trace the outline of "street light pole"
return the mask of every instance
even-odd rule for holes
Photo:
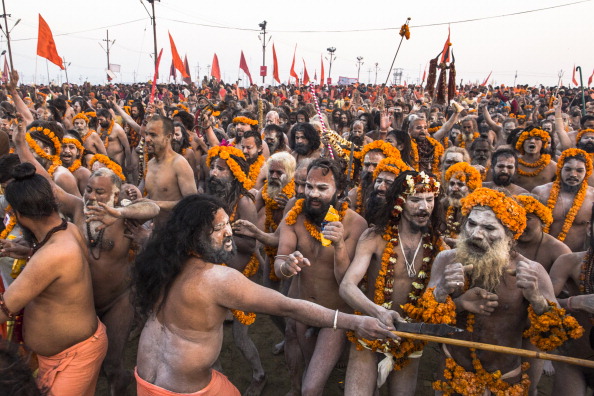
[[[363,58],[362,56],[359,56],[355,59],[357,59],[358,67],[357,81],[359,82],[360,76],[360,68],[363,63],[364,65],[364,62],[362,62]]]
[[[5,30],[4,32],[6,36],[7,40],[8,51],[11,70],[14,70],[13,63],[11,46],[10,35],[10,31],[8,27],[7,17],[12,15],[6,13],[5,0],[2,0],[3,12],[2,18],[3,17],[4,18],[5,26]],[[13,28],[20,22],[19,18],[13,27]],[[1,30],[1,25],[0,28]]]
[[[329,59],[329,70],[328,79],[331,83],[331,75],[332,63],[335,58],[334,55],[336,48],[334,47],[330,47],[326,49],[329,53],[330,54]],[[328,85],[330,85],[329,83]]]
[[[156,24],[155,7],[154,2],[159,0],[147,0],[152,6],[152,16],[151,16],[153,28],[154,48],[154,58],[155,68],[157,64],[157,41],[156,28]]]
[[[261,73],[263,86],[265,82],[266,73],[265,70],[266,65],[265,61],[266,45],[266,28],[267,22],[265,19],[263,22],[258,25],[261,29],[261,31],[262,32],[258,33],[262,35],[262,50],[263,60]]]

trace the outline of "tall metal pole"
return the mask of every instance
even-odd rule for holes
[[[114,44],[116,40],[110,40],[109,37],[109,32],[107,29],[106,39],[101,40],[106,42],[106,46],[104,50],[106,52],[107,58],[107,71],[110,71],[110,45]],[[107,77],[108,81],[111,81],[111,78],[108,72]]]
[[[146,0],[151,3],[152,7],[152,23],[153,27],[154,45],[154,60],[155,66],[156,68],[157,60],[157,45],[156,24],[155,7],[154,2],[157,0]]]
[[[331,75],[332,63],[334,59],[334,53],[336,50],[336,48],[334,47],[333,47],[326,48],[330,55],[329,60],[329,71],[328,78],[331,82]]]
[[[581,92],[582,102],[582,116],[584,116],[586,115],[585,104],[585,98],[583,82],[582,77],[582,71],[581,66],[577,66],[575,71],[579,71],[580,79]]]
[[[13,63],[11,47],[10,36],[10,32],[8,28],[7,20],[7,16],[11,16],[6,14],[5,1],[6,0],[2,0],[3,10],[3,15],[5,23],[5,33],[6,35],[8,48],[9,58],[11,70],[13,70]]]
[[[358,66],[358,70],[357,79],[359,83],[360,75],[360,68],[363,63],[364,65],[364,62],[362,62],[363,58],[362,56],[359,56],[355,59],[357,59]]]
[[[266,45],[266,27],[267,23],[265,19],[263,22],[259,24],[259,25],[261,29],[262,30],[260,34],[262,34],[262,49],[263,61],[262,66],[265,67],[266,65],[265,61]],[[262,73],[262,82],[264,86],[266,75]]]

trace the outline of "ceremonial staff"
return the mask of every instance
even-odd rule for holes
[[[408,17],[405,23],[401,28],[399,33],[401,37],[401,39],[394,57],[391,65],[388,72],[385,84],[383,85],[387,85],[390,75],[400,48],[403,40],[405,37],[407,40],[410,38],[409,23],[411,19],[412,18]]]
[[[585,104],[585,99],[583,82],[582,77],[582,70],[581,66],[577,66],[575,70],[580,72],[579,73],[580,77],[581,95],[582,101],[581,99],[582,105],[582,116],[584,116],[586,115]]]

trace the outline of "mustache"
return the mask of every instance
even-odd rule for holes
[[[430,214],[429,212],[425,210],[422,210],[414,214],[414,216],[429,216]]]

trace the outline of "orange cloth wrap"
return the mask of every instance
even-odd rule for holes
[[[187,396],[239,396],[241,395],[237,388],[231,383],[225,375],[215,370],[211,370],[212,375],[210,383],[203,389],[193,393],[176,393],[150,383],[143,379],[139,376],[136,367],[135,372],[135,376],[137,384],[137,396],[178,396],[182,395]]]
[[[37,384],[39,388],[48,391],[47,396],[94,396],[100,368],[107,351],[108,341],[104,324],[98,320],[98,327],[95,333],[87,339],[67,349],[56,355],[48,357],[38,355],[39,370],[37,378]]]

